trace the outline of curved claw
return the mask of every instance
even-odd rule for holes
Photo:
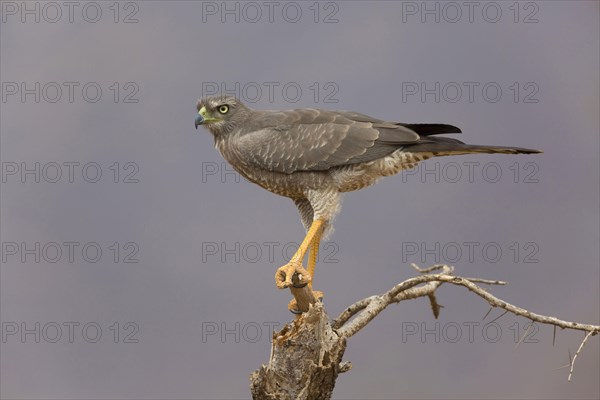
[[[316,297],[318,301],[322,302],[322,301],[324,297],[324,293],[320,291],[313,291],[314,296]]]
[[[292,299],[288,304],[288,310],[293,314],[298,315],[303,314],[301,313],[303,312],[298,309],[296,299]]]

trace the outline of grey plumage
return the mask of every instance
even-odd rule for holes
[[[432,157],[476,153],[499,153],[512,154],[541,152],[537,150],[513,147],[468,145],[456,139],[436,136],[443,133],[461,133],[460,128],[444,124],[408,124],[384,121],[356,112],[301,109],[282,111],[264,111],[252,110],[233,97],[219,97],[206,98],[197,103],[199,114],[196,118],[196,125],[203,124],[213,133],[216,146],[223,156],[242,176],[272,192],[293,199],[301,214],[304,225],[309,225],[311,218],[331,221],[339,206],[340,193],[361,189],[374,183],[383,176],[393,175],[404,169],[412,168],[422,161]]]

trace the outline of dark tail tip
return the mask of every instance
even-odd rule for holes
[[[414,131],[421,136],[426,136],[442,134],[462,133],[461,129],[455,126],[447,124],[427,123],[420,123],[416,124],[398,124],[410,129]]]
[[[475,152],[489,153],[520,154],[539,154],[544,152],[540,150],[516,147],[491,146],[468,146],[467,147]]]
[[[544,152],[541,150],[533,149],[519,148],[515,148],[516,152],[522,154],[540,154]]]

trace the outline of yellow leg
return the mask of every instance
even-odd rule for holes
[[[309,255],[308,258],[308,269],[307,273],[309,274],[310,278],[308,282],[309,287],[313,293],[314,296],[320,301],[322,301],[324,294],[320,291],[312,291],[312,284],[314,277],[314,273],[319,251],[320,242],[322,235],[323,231],[323,227],[321,225],[314,235],[312,240],[308,248]],[[290,301],[288,305],[288,309],[299,317],[301,313],[298,310],[296,300],[295,298]],[[293,274],[297,270],[293,270],[289,273]]]
[[[306,253],[311,246],[317,234],[320,238],[320,233],[325,220],[317,219],[313,221],[313,222],[299,248],[291,259],[289,263],[279,268],[276,273],[275,277],[277,286],[282,289],[292,285],[292,276],[296,270],[297,267],[302,267],[302,261]],[[315,263],[316,261],[316,254],[315,256]],[[314,264],[313,266],[313,272],[314,270]]]
[[[299,248],[290,261],[291,262],[301,262],[313,241],[316,236],[319,235],[324,222],[323,220],[318,219],[313,222],[306,235]]]
[[[319,248],[323,229],[320,229],[315,235],[309,249],[308,272],[311,278],[309,285],[312,291],[312,285],[314,277],[316,264],[318,256]],[[324,294],[320,291],[313,291],[313,293],[318,300],[322,301]]]
[[[312,279],[314,279],[315,268],[318,256],[320,242],[323,231],[321,228],[315,235],[309,249],[308,272],[311,277],[311,282],[310,284],[312,288]]]

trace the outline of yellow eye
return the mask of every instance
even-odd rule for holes
[[[229,110],[229,106],[227,105],[220,105],[218,109],[219,113],[224,114],[226,114]]]

